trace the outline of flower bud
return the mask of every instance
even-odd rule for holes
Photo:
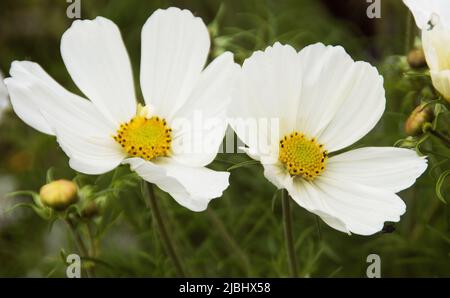
[[[87,219],[92,218],[99,215],[100,213],[100,209],[96,202],[92,201],[91,201],[82,209],[81,214],[82,217]]]
[[[421,134],[422,132],[422,127],[425,123],[430,122],[434,119],[434,115],[432,109],[424,104],[420,104],[422,105],[417,106],[408,118],[405,124],[405,131],[407,135],[412,136],[416,136]]]
[[[425,56],[424,51],[420,48],[414,48],[408,53],[407,57],[407,61],[410,66],[410,67],[415,69],[418,68],[422,68],[426,66],[427,65]]]
[[[409,136],[406,139],[402,140],[399,147],[402,148],[409,148],[411,149],[416,147],[417,142],[413,137]]]
[[[77,187],[75,183],[71,181],[67,180],[57,180],[43,186],[40,190],[40,199],[43,204],[56,210],[64,210],[70,205],[77,202],[78,198],[77,193]]]

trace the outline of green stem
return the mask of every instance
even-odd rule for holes
[[[71,219],[69,217],[65,220],[71,231],[73,235],[76,244],[78,248],[78,250],[82,257],[87,258],[89,258],[89,254],[87,249],[82,239],[80,234],[78,232],[75,225]],[[90,269],[86,268],[86,273],[88,278],[93,277],[95,277],[95,275]]]
[[[443,134],[435,130],[431,129],[427,131],[429,132],[429,133],[438,138],[448,147],[450,148],[450,138],[449,138]]]
[[[414,37],[413,35],[414,29],[413,18],[412,13],[408,10],[407,16],[406,19],[406,25],[405,44],[405,54],[408,55],[408,54],[411,49],[413,45],[413,41]]]
[[[155,221],[161,237],[166,249],[167,253],[171,259],[175,267],[178,277],[185,277],[185,272],[179,257],[176,252],[173,243],[172,239],[167,231],[166,226],[158,206],[157,199],[154,193],[152,184],[142,181],[142,193],[145,199],[147,198],[153,217]]]
[[[90,245],[90,250],[89,257],[96,258],[97,254],[97,240],[94,235],[95,235],[93,229],[91,222],[87,222],[86,224],[87,228]],[[91,273],[95,278],[96,274],[96,270],[95,263],[92,263]]]
[[[290,199],[287,192],[284,188],[282,191],[282,207],[284,227],[284,232],[286,248],[288,257],[288,261],[290,269],[291,277],[298,277],[297,264],[295,249],[293,234],[292,219],[290,205]]]
[[[416,223],[413,230],[412,229],[411,238],[413,242],[414,243],[420,239],[424,232],[426,225],[430,223],[435,217],[436,214],[440,209],[442,205],[441,201],[435,199],[432,204],[428,211],[425,215],[422,223]]]
[[[207,209],[207,213],[217,230],[225,241],[229,246],[231,250],[235,252],[245,270],[247,271],[248,275],[252,274],[251,266],[247,256],[241,249],[234,239],[229,233],[223,223],[217,215],[211,208]]]
[[[90,252],[91,256],[95,258],[97,254],[97,243],[94,235],[95,235],[93,228],[90,222],[89,222],[87,223],[86,224],[89,238],[90,242]]]

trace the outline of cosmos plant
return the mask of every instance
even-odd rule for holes
[[[287,254],[292,276],[298,276],[292,230],[291,201],[319,217],[330,227],[345,234],[372,235],[381,231],[386,222],[398,222],[408,208],[397,193],[412,186],[427,168],[427,157],[408,145],[397,147],[352,147],[372,130],[380,120],[386,108],[386,97],[383,78],[375,67],[366,62],[356,61],[340,46],[327,46],[321,43],[312,44],[298,51],[289,45],[276,42],[271,46],[256,51],[240,65],[234,62],[233,53],[224,52],[207,64],[211,43],[207,26],[189,11],[172,8],[156,10],[143,25],[139,84],[144,98],[137,98],[130,60],[118,27],[111,21],[103,17],[75,21],[61,38],[61,54],[68,73],[85,97],[72,93],[58,83],[37,63],[28,61],[14,61],[5,82],[14,113],[27,124],[42,133],[54,136],[69,160],[70,167],[77,172],[89,175],[105,175],[123,165],[127,166],[138,176],[141,194],[146,198],[168,253],[179,275],[185,275],[185,269],[172,243],[171,234],[159,209],[153,186],[167,193],[179,204],[191,211],[205,211],[213,198],[220,198],[229,185],[229,172],[212,170],[208,167],[216,158],[227,128],[231,127],[244,145],[241,149],[263,167],[266,179],[282,192],[282,204]],[[443,99],[450,101],[450,30],[448,25],[450,8],[447,1],[433,1],[403,0],[413,13],[418,27],[422,30],[422,44],[434,87]],[[33,209],[47,219],[63,218],[75,234],[77,217],[67,211],[80,202],[81,192],[72,181],[58,180],[47,183],[35,197]],[[417,144],[417,133],[429,132],[446,141],[432,126],[433,114],[428,104],[423,104],[408,119],[406,130],[411,136],[401,144]],[[0,112],[8,103],[6,88],[0,83]],[[89,255],[80,237],[75,237],[83,254]],[[258,127],[266,119],[276,119],[269,127]]]

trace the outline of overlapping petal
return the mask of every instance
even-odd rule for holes
[[[252,122],[242,125],[232,125],[238,135],[250,148],[262,145],[259,141],[264,140],[269,144],[268,149],[275,158],[278,154],[278,141],[285,135],[296,131],[318,139],[320,143],[324,144],[329,152],[337,151],[352,144],[368,133],[380,119],[385,107],[385,95],[382,78],[374,67],[364,62],[355,62],[342,47],[325,46],[319,43],[306,47],[298,53],[290,46],[283,46],[278,43],[262,52],[257,52],[244,62],[238,85],[233,96],[234,100],[230,110],[230,116],[251,119],[279,119],[278,138],[272,139],[273,134],[264,129],[253,129],[253,133],[249,133]],[[258,134],[256,139],[253,134]]]
[[[325,172],[314,180],[310,182],[298,177],[291,177],[281,164],[269,165],[264,165],[266,178],[279,188],[285,188],[293,199],[301,206],[309,211],[318,215],[328,224],[334,228],[344,232],[365,235],[370,235],[381,230],[384,222],[389,221],[396,222],[405,211],[406,207],[404,203],[395,193],[411,186],[426,169],[427,165],[426,159],[418,156],[414,151],[407,149],[387,147],[368,147],[349,151],[330,158]]]
[[[154,162],[146,161],[139,158],[130,158],[123,161],[127,164],[130,164],[131,169],[148,182],[153,183],[161,189],[169,194],[181,205],[193,211],[202,211],[206,209],[211,200],[221,196],[223,192],[228,186],[229,173],[214,171],[204,167],[188,167],[180,164],[169,158],[162,158]]]
[[[234,63],[232,54],[228,52],[216,58],[201,74],[195,88],[184,104],[175,114],[175,120],[171,123],[174,137],[172,143],[173,158],[180,163],[189,166],[205,166],[212,162],[216,156],[227,127],[226,112],[231,101],[230,92],[238,69],[238,65]]]
[[[230,107],[229,113],[233,120],[232,126],[240,139],[254,151],[267,154],[277,155],[278,135],[289,133],[294,129],[302,88],[303,70],[300,66],[300,61],[296,51],[291,46],[275,43],[273,47],[269,47],[264,51],[256,51],[244,63],[232,95],[233,101]],[[272,139],[270,132],[275,128],[276,138]]]

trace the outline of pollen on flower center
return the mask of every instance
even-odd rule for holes
[[[142,159],[150,160],[157,157],[168,156],[170,152],[171,138],[171,130],[167,125],[166,120],[155,116],[148,118],[144,115],[139,115],[139,114],[127,123],[122,124],[118,130],[116,135],[113,137],[115,141],[119,143],[122,147],[130,156],[144,158]]]
[[[284,165],[291,175],[296,176],[300,176],[310,181],[321,174],[325,170],[326,162],[328,155],[323,145],[318,143],[314,138],[309,139],[303,134],[295,132],[280,139],[279,148],[279,159]]]

